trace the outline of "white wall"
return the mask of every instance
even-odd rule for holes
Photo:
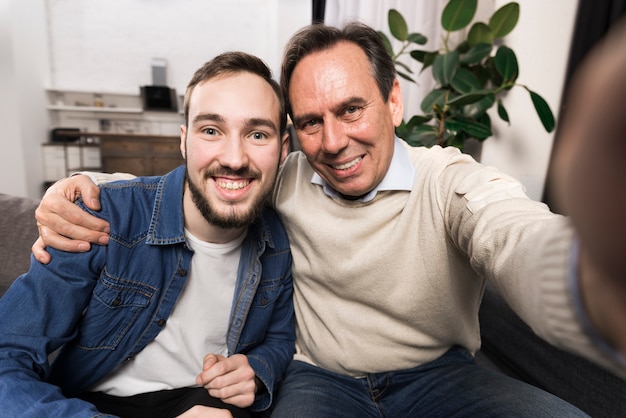
[[[518,61],[520,73],[518,83],[527,85],[530,89],[537,92],[546,100],[557,118],[560,104],[576,12],[577,2],[570,0],[552,0],[548,1],[526,0],[518,0],[521,10],[518,25],[506,38],[506,44],[515,51]],[[519,180],[526,186],[528,195],[537,200],[541,200],[553,142],[554,133],[547,133],[543,128],[526,90],[517,87],[510,91],[504,101],[511,121],[510,126],[501,121],[496,114],[491,114],[494,125],[494,137],[489,139],[484,143],[481,160],[483,163],[496,166]],[[503,0],[495,0],[496,9],[508,2]]]
[[[166,58],[168,65],[168,84],[182,92],[193,71],[213,55],[228,49],[241,49],[258,55],[266,60],[277,76],[281,54],[287,39],[299,28],[309,23],[311,18],[311,0],[110,0],[103,2],[76,0],[0,0],[0,109],[0,148],[0,192],[35,197],[40,195],[42,179],[40,144],[47,140],[48,118],[45,108],[44,87],[117,92],[136,92],[139,85],[151,83],[151,58]],[[521,15],[517,28],[505,39],[517,54],[520,67],[520,82],[539,92],[557,113],[559,106],[576,7],[574,0],[552,0],[548,2],[533,0],[518,0],[521,6]],[[540,199],[551,152],[553,134],[548,134],[543,130],[525,90],[516,88],[504,99],[511,118],[511,127],[498,122],[498,116],[493,116],[495,136],[485,143],[482,155],[483,162],[500,168],[523,182],[531,198]],[[506,0],[480,0],[481,9],[501,6]]]
[[[206,61],[219,53],[230,50],[243,50],[263,58],[277,75],[284,43],[295,30],[310,22],[311,10],[310,0],[132,0],[110,0],[97,2],[80,0],[48,0],[49,5],[51,56],[52,60],[51,85],[58,88],[84,90],[100,89],[106,91],[135,93],[141,85],[152,84],[151,63],[153,58],[164,58],[167,63],[167,83],[181,94],[194,71]]]
[[[42,174],[40,144],[47,135],[48,127],[47,117],[44,107],[44,80],[48,71],[47,63],[48,59],[45,34],[46,22],[44,0],[0,0],[0,92],[0,150],[0,193],[35,197],[40,195]]]
[[[42,178],[40,144],[48,140],[49,116],[46,110],[45,88],[126,93],[138,93],[140,85],[152,84],[151,63],[153,58],[164,58],[167,62],[167,83],[181,94],[193,72],[203,63],[220,52],[237,49],[256,54],[265,60],[277,76],[284,44],[295,31],[311,21],[311,0],[112,0],[102,1],[66,0],[0,0],[0,128],[2,132],[0,141],[0,193],[37,197],[41,195]]]

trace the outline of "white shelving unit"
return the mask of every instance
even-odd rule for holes
[[[112,137],[131,137],[140,142],[143,137],[148,144],[152,139],[179,135],[179,126],[184,120],[182,114],[182,96],[178,96],[178,112],[144,111],[139,86],[136,93],[123,92],[81,91],[69,89],[50,88],[46,89],[48,111],[51,131],[56,128],[78,128],[80,132],[78,140],[70,142],[47,142],[41,145],[44,159],[45,182],[53,182],[68,175],[72,172],[89,169],[96,170],[103,168],[103,157],[100,141],[103,136]]]
[[[50,110],[80,112],[112,113],[143,113],[143,110],[141,108],[121,107],[107,107],[85,106],[79,106],[57,105],[48,105],[46,109]]]
[[[126,92],[85,91],[57,88],[47,88],[46,91],[51,128],[77,128],[87,132],[108,132],[130,134],[176,135],[182,119],[182,96],[177,96],[179,112],[166,112],[144,111],[139,86],[136,93]]]

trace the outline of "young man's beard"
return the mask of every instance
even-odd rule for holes
[[[249,226],[260,214],[271,192],[271,188],[258,195],[251,203],[245,212],[238,210],[234,207],[229,208],[229,213],[219,213],[206,198],[202,189],[191,180],[187,170],[186,179],[192,200],[207,222],[219,227],[226,229],[240,228]],[[236,174],[234,171],[230,173]]]

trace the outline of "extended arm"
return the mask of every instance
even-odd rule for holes
[[[626,95],[626,51],[623,46],[626,42],[626,22],[622,21],[622,26],[618,26],[587,58],[575,77],[573,86],[567,102],[567,112],[563,121],[554,161],[553,188],[560,206],[573,222],[580,241],[579,282],[583,305],[596,330],[626,357],[626,243],[626,184],[626,115],[623,109],[623,99]]]

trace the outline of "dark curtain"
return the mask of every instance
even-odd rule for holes
[[[312,22],[313,24],[318,23],[323,23],[324,21],[325,9],[325,0],[312,0]]]
[[[602,1],[592,0],[579,0],[578,7],[570,51],[568,65],[564,82],[563,94],[559,111],[557,116],[560,118],[566,109],[566,98],[571,78],[577,67],[582,61],[586,55],[601,38],[608,32],[612,25],[618,21],[622,16],[626,15],[626,0],[606,0]],[[550,168],[549,167],[543,197],[543,201],[549,205],[553,211],[560,212],[551,195],[549,186]],[[553,151],[556,147],[556,138],[558,138],[558,131],[553,146]]]

